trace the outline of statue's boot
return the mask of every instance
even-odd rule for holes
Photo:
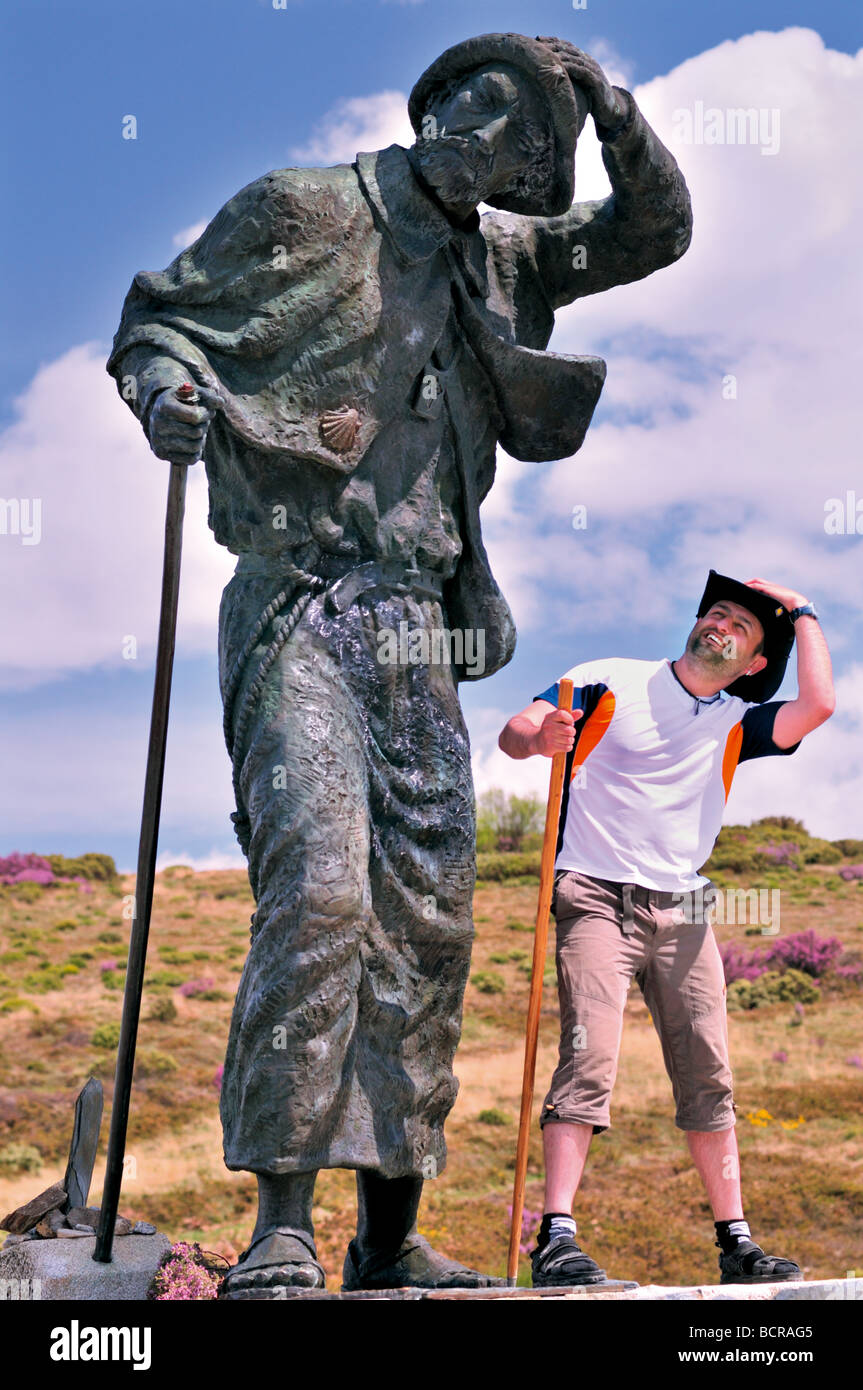
[[[224,1278],[219,1297],[226,1298],[259,1297],[268,1290],[273,1291],[273,1297],[279,1297],[277,1290],[284,1287],[325,1288],[325,1272],[317,1261],[314,1241],[306,1234],[287,1227],[275,1227],[260,1234],[240,1256],[238,1262]]]
[[[344,1265],[342,1290],[347,1291],[411,1288],[480,1288],[505,1286],[506,1280],[482,1274],[440,1254],[420,1235],[412,1233],[397,1251],[363,1253],[356,1240],[350,1241]]]

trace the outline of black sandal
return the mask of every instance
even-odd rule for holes
[[[600,1284],[608,1282],[605,1270],[601,1269],[578,1245],[573,1237],[564,1234],[550,1241],[544,1246],[530,1252],[533,1274],[532,1284],[534,1288]]]
[[[719,1260],[721,1275],[720,1284],[739,1283],[746,1284],[802,1280],[802,1272],[796,1263],[780,1257],[768,1256],[753,1240],[741,1240],[731,1253],[720,1253]]]

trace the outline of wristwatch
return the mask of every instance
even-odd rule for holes
[[[795,608],[790,612],[789,616],[793,624],[798,618],[804,615],[810,616],[818,622],[818,615],[812,603],[806,603]]]

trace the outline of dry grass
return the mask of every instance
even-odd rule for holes
[[[250,1175],[228,1173],[222,1164],[217,1072],[223,1059],[232,999],[245,954],[252,901],[244,873],[171,870],[158,877],[127,1152],[134,1164],[125,1181],[121,1206],[126,1214],[155,1221],[174,1238],[187,1238],[232,1257],[245,1245],[254,1220],[255,1182]],[[797,1258],[810,1278],[834,1276],[863,1265],[859,1219],[863,1171],[862,1071],[847,1060],[861,1051],[859,992],[847,987],[806,1008],[802,1025],[792,1026],[793,1006],[778,1005],[729,1016],[747,1211],[754,1232],[771,1250]],[[8,1210],[63,1173],[75,1094],[90,1073],[101,1077],[110,1095],[114,1052],[92,1041],[99,1026],[118,1022],[120,1012],[122,971],[101,971],[104,962],[125,960],[129,924],[122,918],[122,895],[132,888],[127,878],[116,892],[98,884],[85,896],[75,886],[46,889],[31,902],[6,889],[0,898],[0,1157],[10,1144],[34,1145],[43,1158],[41,1171],[14,1172],[0,1167],[0,1208]],[[449,1163],[444,1173],[426,1185],[420,1228],[445,1250],[492,1272],[503,1273],[522,1066],[522,1038],[528,991],[523,957],[531,951],[536,884],[504,882],[478,886],[475,907],[477,930],[473,975],[499,975],[505,987],[499,993],[468,986],[463,1039],[456,1065],[462,1088],[448,1127]],[[659,1044],[636,988],[629,998],[611,1130],[595,1140],[576,1212],[584,1245],[613,1275],[648,1282],[706,1282],[717,1272],[710,1214],[674,1116]],[[842,883],[824,890],[836,867],[816,865],[784,884],[782,934],[812,927],[855,948],[863,947],[863,886]],[[321,1174],[315,1211],[321,1259],[336,1284],[355,1213],[354,1178],[348,1171]],[[537,1105],[556,1061],[556,993],[551,983],[545,990],[537,1084]],[[542,1183],[539,1129],[532,1134],[526,1206],[541,1209]],[[184,998],[177,985],[201,977],[212,981],[212,998]],[[160,1004],[173,999],[177,1016],[156,1018]],[[742,928],[722,928],[719,937],[743,939]],[[478,1119],[483,1111],[500,1111],[497,1125]],[[789,1055],[785,1064],[770,1060],[780,1048]]]

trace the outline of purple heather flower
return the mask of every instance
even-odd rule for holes
[[[179,987],[178,992],[185,997],[196,997],[213,989],[214,985],[213,979],[208,977],[202,977],[204,978],[189,980]]]

